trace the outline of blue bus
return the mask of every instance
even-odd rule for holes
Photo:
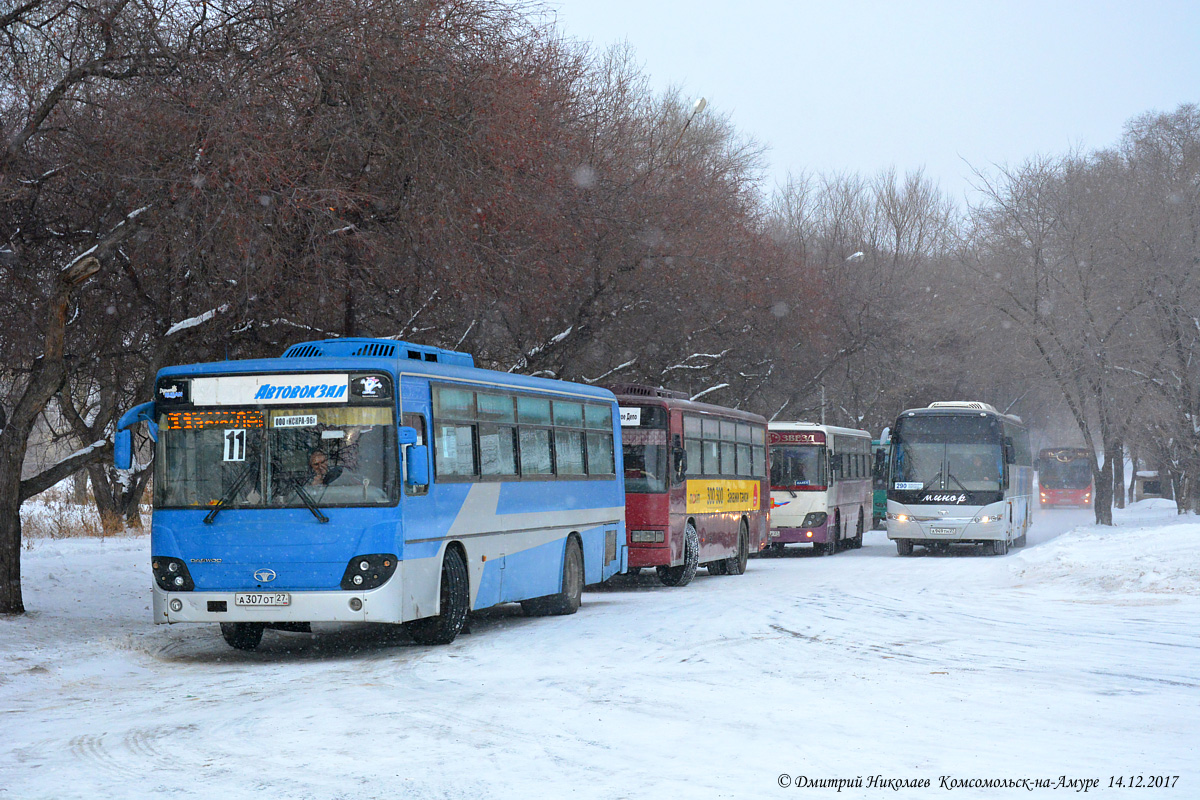
[[[154,622],[218,622],[226,642],[238,649],[257,648],[266,628],[307,631],[309,623],[348,621],[402,623],[419,644],[447,644],[459,634],[469,611],[517,601],[529,615],[575,613],[585,584],[599,583],[627,568],[620,416],[612,393],[603,389],[476,368],[469,354],[389,340],[346,338],[295,344],[281,358],[173,366],[157,373],[154,399],[127,412],[118,423],[115,460],[119,469],[131,464],[131,427],[146,420],[155,447],[154,504],[151,541]]]

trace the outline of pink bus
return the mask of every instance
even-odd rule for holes
[[[787,544],[811,544],[819,554],[831,555],[844,548],[859,548],[872,511],[872,472],[873,462],[871,436],[867,431],[801,422],[771,422],[768,429],[771,499],[769,550],[780,554]]]

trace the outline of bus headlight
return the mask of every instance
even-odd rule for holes
[[[810,512],[804,519],[800,527],[805,528],[816,528],[825,524],[828,516],[826,512]]]
[[[152,570],[157,585],[164,591],[193,591],[194,583],[186,566],[182,560],[168,557],[152,557]]]
[[[886,515],[887,519],[891,519],[903,523],[909,521],[909,516],[904,514],[896,514],[889,512]]]
[[[341,588],[345,590],[367,590],[376,588],[386,582],[396,572],[397,558],[392,554],[372,554],[357,556],[349,561],[341,582]]]

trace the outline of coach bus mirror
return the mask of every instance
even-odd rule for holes
[[[1015,464],[1015,449],[1012,437],[1005,437],[1004,444],[1004,451],[1005,463],[1010,464]]]
[[[120,470],[129,470],[132,466],[132,442],[131,431],[129,429],[117,431],[114,440],[114,466]]]
[[[687,471],[687,454],[685,449],[680,447],[673,448],[673,471],[676,483],[682,481]]]
[[[425,486],[429,484],[428,447],[424,445],[414,445],[406,447],[406,464],[407,484],[411,486]]]

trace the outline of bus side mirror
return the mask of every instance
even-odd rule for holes
[[[406,483],[410,486],[427,486],[430,482],[428,459],[429,455],[428,446],[414,444],[406,448]]]
[[[1012,437],[1006,437],[1004,441],[1004,455],[1006,464],[1015,464],[1015,449]]]
[[[686,450],[680,447],[673,448],[673,470],[676,483],[682,481],[687,471],[687,455]]]
[[[117,431],[114,438],[114,466],[119,470],[128,470],[132,468],[132,436],[130,430],[126,429]]]

